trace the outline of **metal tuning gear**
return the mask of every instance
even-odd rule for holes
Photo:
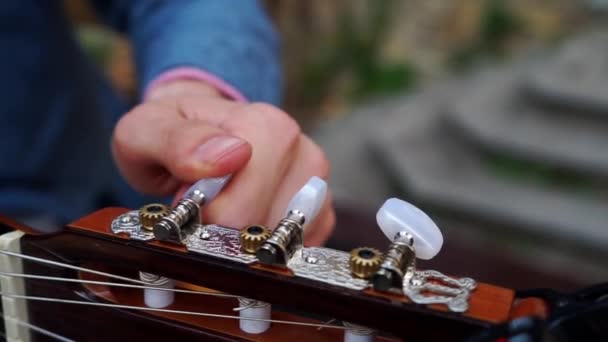
[[[294,196],[288,205],[285,218],[280,221],[270,237],[261,246],[256,252],[256,256],[259,261],[264,264],[281,266],[285,267],[289,261],[303,246],[303,237],[305,226],[314,220],[323,204],[327,190],[327,183],[318,177],[312,177]]]
[[[271,233],[269,229],[262,225],[250,225],[241,230],[239,235],[239,239],[241,250],[246,253],[255,254],[260,247],[271,235]]]
[[[379,250],[372,248],[366,247],[354,248],[350,253],[349,264],[351,272],[354,276],[358,278],[367,279],[374,275],[377,270],[382,262],[383,258],[382,254]]]
[[[443,237],[437,225],[422,211],[409,203],[393,198],[386,201],[377,213],[377,222],[384,234],[392,241],[381,265],[371,279],[374,289],[380,291],[401,291],[415,303],[420,304],[445,304],[451,311],[462,312],[468,310],[468,298],[476,286],[476,282],[470,278],[453,278],[436,271],[420,271],[415,268],[415,258],[430,259],[439,253],[443,243]]]
[[[200,210],[203,205],[214,199],[231,177],[225,175],[224,177],[203,179],[198,181],[189,189],[174,207],[153,226],[154,235],[156,239],[179,244],[183,244],[189,236],[195,229],[195,224],[200,224]]]
[[[169,207],[163,204],[155,203],[151,203],[153,204],[148,204],[140,208],[138,214],[139,214],[139,218],[142,228],[148,231],[152,231],[154,226],[161,218],[169,213]]]

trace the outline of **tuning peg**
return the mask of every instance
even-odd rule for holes
[[[287,216],[293,211],[299,211],[304,218],[304,226],[313,221],[316,217],[325,200],[325,198],[327,191],[327,183],[319,177],[313,176],[292,198],[287,206],[286,215]]]
[[[318,177],[312,177],[292,198],[287,207],[285,218],[280,221],[269,238],[264,242],[255,255],[262,264],[286,265],[293,254],[302,247],[304,227],[313,222],[324,202],[327,191],[327,183]]]
[[[183,232],[182,228],[190,222],[195,222],[200,223],[200,208],[215,198],[231,178],[231,174],[223,177],[201,179],[192,185],[185,193],[175,207],[170,210],[168,214],[161,218],[153,227],[153,231],[156,239],[170,242],[180,244],[187,238],[188,234]]]
[[[408,202],[395,198],[391,198],[384,203],[377,213],[377,222],[382,231],[390,241],[393,241],[399,233],[404,232],[410,235],[413,239],[413,246],[415,250],[416,257],[427,260],[433,258],[441,249],[443,242],[443,237],[441,232],[432,219],[421,210]]]
[[[231,175],[226,175],[226,176],[214,178],[208,178],[202,179],[193,184],[184,194],[183,198],[187,199],[191,199],[195,201],[200,205],[204,203],[207,203],[215,198],[224,187],[231,177]]]

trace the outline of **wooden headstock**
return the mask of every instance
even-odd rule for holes
[[[368,287],[362,290],[351,289],[297,276],[289,269],[264,265],[257,262],[245,264],[210,255],[193,253],[182,246],[159,241],[146,242],[133,240],[126,234],[115,234],[110,228],[113,221],[130,210],[122,208],[105,208],[67,225],[63,232],[52,235],[34,235],[32,230],[7,220],[2,220],[3,226],[26,232],[20,240],[20,254],[106,271],[113,274],[135,277],[138,271],[149,272],[176,280],[178,289],[213,291],[241,296],[273,304],[272,320],[319,324],[331,319],[346,321],[379,331],[382,339],[407,338],[431,340],[459,340],[495,324],[510,320],[515,315],[540,313],[547,308],[529,301],[516,303],[513,290],[482,283],[477,284],[468,301],[469,307],[464,313],[450,312],[445,305],[423,305],[412,303],[405,294],[376,291]],[[26,279],[25,292],[28,297],[63,298],[107,305],[88,306],[32,300],[28,300],[28,320],[36,325],[79,340],[88,338],[113,339],[147,338],[152,340],[171,338],[217,338],[231,340],[275,340],[302,339],[305,335],[307,340],[342,340],[342,331],[329,328],[318,329],[310,326],[273,323],[269,330],[259,335],[247,334],[241,331],[237,319],[180,314],[176,311],[194,311],[234,317],[232,309],[238,305],[235,298],[193,295],[186,293],[175,293],[175,302],[164,311],[137,310],[118,307],[122,305],[144,307],[142,289],[106,286],[87,283],[59,283],[38,279]],[[23,274],[39,274],[91,281],[113,281],[106,277],[23,260]]]

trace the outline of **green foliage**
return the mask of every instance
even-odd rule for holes
[[[489,154],[484,155],[484,163],[491,172],[500,177],[551,187],[565,189],[576,192],[585,196],[598,194],[606,190],[606,182],[601,180],[591,178],[587,176],[579,174],[575,172],[552,168],[551,166],[535,162],[527,161],[506,156],[507,155]]]
[[[514,34],[518,32],[521,26],[521,21],[508,8],[503,0],[492,0],[487,4],[482,18],[480,32],[480,42],[479,42],[481,49],[493,53],[502,53],[501,48],[508,39]]]
[[[115,34],[100,27],[94,26],[82,26],[77,29],[77,38],[85,53],[94,63],[102,67],[106,65],[111,53],[115,39],[116,39]]]
[[[509,9],[504,0],[488,0],[483,11],[478,34],[476,40],[467,46],[454,52],[448,60],[448,66],[457,71],[469,68],[479,59],[490,57],[497,58],[503,57],[508,40],[521,31],[524,25],[522,20],[518,17]]]
[[[408,89],[415,83],[416,77],[415,68],[409,62],[386,63],[381,60],[379,53],[385,40],[387,30],[390,26],[390,15],[394,4],[394,0],[383,0],[375,2],[364,21],[369,29],[365,31],[359,30],[355,24],[355,17],[351,14],[343,14],[339,19],[339,28],[336,36],[329,40],[329,43],[318,58],[304,67],[304,95],[310,100],[320,99],[343,73],[352,73],[353,80],[348,91],[352,101],[360,101],[373,96],[403,91]]]

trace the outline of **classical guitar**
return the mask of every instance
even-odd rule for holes
[[[0,237],[0,275],[5,339],[9,341],[54,340],[163,340],[292,341],[412,341],[493,340],[525,333],[528,338],[542,338],[550,328],[556,313],[566,307],[605,309],[606,286],[594,288],[577,297],[564,297],[549,291],[539,291],[519,295],[513,290],[416,267],[416,258],[430,259],[440,251],[444,239],[435,223],[424,213],[407,202],[390,198],[377,213],[378,225],[387,237],[385,251],[364,247],[348,251],[303,246],[303,232],[314,219],[325,197],[326,183],[317,178],[311,179],[294,197],[287,207],[285,218],[272,230],[258,224],[236,229],[201,222],[200,208],[214,198],[228,179],[205,179],[195,184],[173,208],[151,203],[137,210],[105,208],[69,224],[59,233],[46,235],[6,218],[0,219],[0,224],[6,233]],[[607,329],[592,327],[584,331],[599,336]]]

